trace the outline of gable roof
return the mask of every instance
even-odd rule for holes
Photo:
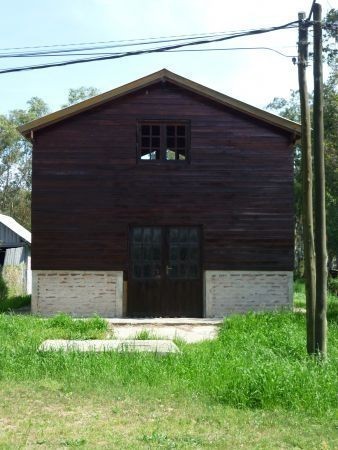
[[[14,219],[11,217],[6,215],[0,214],[0,224],[4,225],[21,238],[28,243],[31,243],[31,233]]]
[[[174,84],[223,105],[269,124],[273,125],[281,129],[288,131],[298,137],[300,136],[301,128],[300,124],[281,117],[238,100],[171,72],[165,69],[159,71],[124,85],[63,109],[57,111],[23,125],[18,128],[21,134],[28,138],[32,137],[30,133],[56,123],[105,103],[153,84],[160,81],[169,81]]]

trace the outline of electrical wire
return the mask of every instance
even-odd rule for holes
[[[240,30],[224,31],[205,33],[185,34],[165,36],[129,39],[119,40],[98,41],[90,42],[73,43],[61,44],[45,45],[37,46],[30,46],[16,47],[0,48],[0,51],[13,50],[36,49],[41,48],[64,47],[75,46],[92,45],[101,44],[120,43],[127,42],[148,41],[164,39],[178,38],[182,38],[182,40],[185,38],[194,37],[196,38],[200,36],[209,36],[221,34],[236,34],[242,32],[247,32],[255,30],[253,29],[242,29]]]
[[[0,70],[0,74],[40,69],[53,67],[57,67],[82,63],[112,59],[116,59],[129,56],[137,56],[143,54],[148,54],[162,52],[167,52],[179,49],[183,47],[206,44],[217,42],[221,42],[239,37],[251,36],[280,30],[294,28],[299,25],[297,20],[283,25],[273,27],[247,31],[225,36],[208,39],[204,38],[189,42],[178,43],[164,47],[160,47],[126,52],[110,55],[96,57],[62,61],[58,62],[54,62],[29,66],[7,68]]]
[[[274,52],[280,55],[288,58],[292,58],[297,55],[288,55],[276,49],[268,47],[232,47],[230,48],[218,48],[196,49],[188,49],[168,50],[167,53],[184,52],[197,52],[220,51],[225,51],[246,50],[265,50]],[[70,53],[66,56],[98,56],[121,55],[121,52],[96,52],[94,53]],[[64,55],[52,53],[43,55],[46,57],[53,57],[64,56]],[[34,57],[36,56],[30,55],[29,57]]]
[[[218,51],[224,51],[243,50],[265,50],[274,52],[282,56],[288,58],[292,58],[296,56],[294,55],[288,55],[282,52],[272,48],[268,47],[234,47],[232,48],[218,48],[198,49],[188,49],[176,50],[168,51],[168,53],[179,52],[197,52]]]
[[[70,49],[66,49],[56,50],[52,51],[53,54],[65,54],[76,51],[86,51],[102,49],[128,47],[144,45],[159,44],[172,42],[192,40],[197,39],[194,37],[190,37],[184,39],[180,38],[176,39],[171,39],[152,41],[146,41],[138,42],[133,44],[111,45],[103,46],[85,47],[81,47]],[[50,55],[48,54],[52,52],[49,50],[43,51],[30,52],[16,53],[0,53],[0,58],[17,57],[22,57],[39,56]],[[207,38],[215,36],[214,34],[209,34],[207,35],[200,35],[196,38]],[[227,36],[230,34],[220,33],[220,36]]]

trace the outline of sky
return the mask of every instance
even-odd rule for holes
[[[17,0],[7,1],[1,0],[1,41],[0,49],[18,47],[118,40],[250,29],[281,25],[298,19],[298,12],[303,11],[308,14],[313,0],[239,0],[235,1],[219,0],[32,0]],[[52,110],[57,110],[66,102],[69,89],[84,86],[92,86],[104,92],[164,68],[255,106],[263,108],[275,97],[288,97],[291,89],[297,89],[297,66],[292,64],[291,58],[287,58],[270,51],[256,50],[200,52],[144,55],[112,60],[25,72],[0,74],[0,113],[4,114],[13,109],[24,108],[31,97],[37,96],[45,100]],[[234,47],[268,46],[292,56],[297,54],[297,29],[279,31],[259,36],[234,39],[217,45],[221,48]],[[2,59],[0,61],[0,68],[39,63],[41,59]],[[330,8],[338,8],[338,0],[322,0],[323,16]],[[311,67],[308,74],[311,89]]]

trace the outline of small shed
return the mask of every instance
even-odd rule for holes
[[[6,215],[0,214],[0,267],[5,279],[7,279],[8,284],[15,284],[15,290],[19,291],[23,293],[31,294],[32,286],[31,261],[31,233],[11,217]]]

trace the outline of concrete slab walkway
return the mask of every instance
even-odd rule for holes
[[[44,341],[39,347],[38,351],[42,352],[57,351],[68,351],[91,352],[102,352],[106,351],[127,352],[152,352],[161,355],[171,353],[179,353],[180,351],[176,345],[171,340],[74,340],[55,339]]]
[[[223,319],[178,318],[132,319],[125,318],[119,319],[112,319],[106,318],[112,331],[115,339],[133,339],[139,335],[143,334],[150,339],[181,339],[188,343],[193,343],[216,338],[220,324],[223,322]]]

